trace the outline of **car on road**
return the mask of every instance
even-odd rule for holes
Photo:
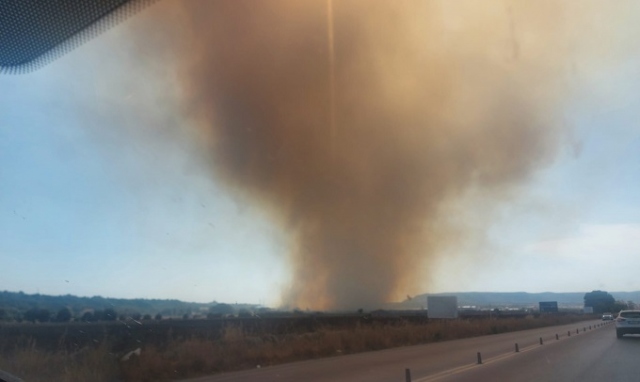
[[[604,313],[602,316],[602,320],[604,321],[613,320],[614,318],[612,313]]]
[[[616,329],[616,334],[617,338],[622,338],[626,334],[640,334],[640,310],[623,310],[619,312],[619,313],[615,321]]]

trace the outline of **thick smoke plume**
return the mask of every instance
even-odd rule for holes
[[[172,6],[183,15],[182,33],[175,43],[181,48],[180,81],[183,86],[185,114],[197,128],[195,134],[213,174],[235,194],[264,208],[293,238],[289,256],[293,271],[293,285],[283,294],[284,303],[314,309],[372,307],[415,291],[425,275],[419,270],[452,241],[464,239],[464,231],[458,226],[457,235],[441,233],[451,217],[443,216],[443,207],[472,192],[482,193],[484,200],[500,198],[526,184],[534,171],[552,161],[564,136],[559,116],[575,65],[568,11],[560,3],[495,1],[377,1],[365,0],[271,1],[237,0],[174,2]]]

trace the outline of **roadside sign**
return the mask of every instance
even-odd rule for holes
[[[427,302],[428,318],[458,318],[457,303],[457,296],[427,296]]]
[[[557,301],[549,301],[545,302],[539,302],[539,311],[542,313],[557,313],[558,311],[558,306]]]

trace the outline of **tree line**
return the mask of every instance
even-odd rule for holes
[[[31,308],[22,313],[13,312],[11,316],[5,308],[0,308],[0,321],[30,322],[35,323],[56,322],[60,323],[71,322],[97,322],[114,321],[118,320],[122,321],[131,320],[139,321],[144,320],[162,320],[163,316],[159,313],[152,317],[150,314],[146,314],[134,313],[130,315],[118,314],[114,308],[109,308],[90,311],[90,310],[85,311],[80,315],[74,315],[68,307],[62,307],[54,313],[45,308]]]
[[[194,303],[168,299],[164,300],[154,299],[123,299],[105,298],[100,296],[88,297],[80,297],[71,295],[55,296],[18,292],[0,291],[0,322],[30,321],[47,322],[84,321],[90,322],[114,320],[114,316],[119,319],[133,318],[137,320],[154,319],[158,314],[163,317],[180,317],[186,314],[191,315],[196,312],[205,311],[214,303]],[[110,309],[118,309],[115,315]]]
[[[174,300],[140,299],[120,299],[104,298],[99,296],[89,297],[79,297],[71,295],[57,296],[52,296],[19,292],[0,291],[0,322],[94,322],[136,320],[158,320],[163,318],[184,319],[215,318],[234,316],[244,317],[253,316],[256,306],[248,304],[227,304],[214,301],[210,303],[193,303]],[[259,309],[261,314],[265,312]]]

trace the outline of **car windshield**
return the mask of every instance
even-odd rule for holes
[[[640,2],[551,2],[508,0],[405,0],[264,0],[150,1],[106,30],[81,36],[83,43],[33,70],[0,74],[0,368],[28,380],[67,373],[69,380],[138,380],[143,373],[166,381],[278,363],[449,339],[443,331],[376,342],[351,339],[313,345],[376,321],[383,328],[425,324],[428,311],[437,319],[487,318],[487,327],[473,335],[501,332],[490,320],[508,317],[547,320],[560,311],[577,320],[591,319],[604,326],[603,312],[637,309],[640,223],[638,164],[640,160],[640,53],[637,46]],[[107,360],[91,375],[87,359]],[[640,312],[622,312],[622,318],[640,318]],[[197,355],[216,353],[215,361]],[[296,343],[280,353],[278,345]]]

